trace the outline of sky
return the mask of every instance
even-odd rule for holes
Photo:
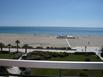
[[[103,27],[103,0],[0,0],[0,26],[49,26],[47,27],[52,26],[63,27],[61,26],[70,27]]]

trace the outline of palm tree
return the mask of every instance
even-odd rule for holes
[[[25,53],[27,53],[28,44],[24,44],[23,48],[25,48]]]
[[[17,45],[17,51],[18,53],[18,49],[20,41],[18,40],[15,41],[15,42]]]
[[[4,44],[2,43],[0,43],[1,52],[3,50]]]
[[[11,44],[8,44],[9,52],[10,53]]]

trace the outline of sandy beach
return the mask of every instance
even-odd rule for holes
[[[46,46],[59,47],[67,47],[68,45],[65,39],[59,39],[55,38],[58,36],[44,35],[40,35],[26,34],[0,34],[0,42],[5,43],[7,46],[8,43],[12,43],[10,44],[15,45],[15,41],[17,40],[21,41],[20,42],[21,47],[23,44],[28,44],[34,47],[39,46],[48,47]],[[70,43],[71,47],[83,46],[87,45],[88,46],[100,47],[103,46],[103,36],[75,36],[79,38],[74,39],[68,39],[68,40]]]

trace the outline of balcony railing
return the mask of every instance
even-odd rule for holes
[[[59,70],[64,69],[91,69],[89,70],[93,69],[92,70],[98,69],[99,70],[103,70],[103,62],[89,62],[75,61],[47,61],[33,60],[20,60],[6,59],[0,59],[0,66],[11,66],[24,67],[29,68],[27,67],[32,68],[44,68],[57,69],[61,69]],[[58,77],[61,77],[61,73],[60,76]],[[60,73],[62,72],[60,71],[59,71]]]
[[[89,62],[75,61],[47,61],[33,60],[20,60],[6,59],[0,59],[0,66],[12,66],[23,67],[38,68],[45,68],[60,69],[103,69],[103,62]]]

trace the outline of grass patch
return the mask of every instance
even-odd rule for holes
[[[11,54],[0,54],[0,59],[12,59],[13,57],[13,55]]]
[[[28,53],[26,57],[23,57],[24,60],[44,60],[57,61],[101,61],[99,57],[94,54],[96,53],[90,53],[92,52],[88,53],[83,53],[85,52],[79,53],[80,52],[73,53],[59,52],[45,52],[39,51],[36,51]]]
[[[92,77],[90,76],[97,77],[103,77],[103,70],[87,70],[83,69],[85,70],[73,69],[62,69],[61,71],[61,75],[64,76],[87,76]],[[38,68],[40,69],[35,68],[34,70],[34,68],[30,70],[32,70],[32,75],[43,76],[59,76],[60,74],[60,69],[42,69]]]
[[[85,61],[86,58],[89,58],[91,62],[92,61],[102,61],[95,55],[88,56],[80,55],[75,55],[71,54],[71,55],[64,57],[60,58],[62,57],[55,57],[54,59],[54,57],[49,60],[58,61]]]
[[[0,52],[0,59],[17,59],[23,54],[20,52],[16,53],[18,52],[13,52],[7,53],[9,51],[4,51]],[[2,52],[6,52],[6,53],[2,53]]]

